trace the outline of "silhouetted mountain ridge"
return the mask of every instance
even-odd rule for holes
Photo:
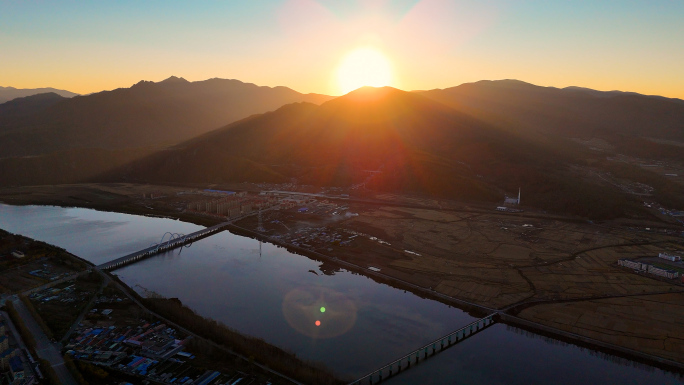
[[[35,155],[70,149],[89,148],[118,149],[177,143],[250,115],[276,109],[285,104],[300,101],[320,103],[331,98],[326,96],[313,94],[305,95],[285,87],[261,87],[235,80],[213,79],[191,83],[181,78],[172,77],[160,82],[142,81],[129,88],[123,88],[62,100],[45,108],[38,108],[29,114],[4,116],[0,107],[0,157]],[[29,110],[31,104],[27,101],[24,110]]]
[[[460,109],[491,123],[508,125],[520,131],[536,134],[559,135],[566,137],[598,137],[613,141],[617,141],[624,137],[645,137],[680,141],[684,141],[684,101],[656,96],[647,96],[629,92],[613,91],[605,92],[575,87],[562,89],[551,87],[542,87],[516,80],[502,80],[498,81],[483,81],[463,84],[452,88],[423,91],[420,94],[449,106]]]

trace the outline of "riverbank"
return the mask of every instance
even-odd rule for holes
[[[401,290],[409,291],[419,297],[434,300],[449,306],[454,306],[465,311],[470,315],[476,318],[482,318],[482,317],[496,312],[498,310],[444,295],[440,293],[388,275],[333,257],[290,244],[285,243],[262,234],[239,226],[232,224],[226,228],[232,233],[244,236],[273,244],[277,246],[282,247],[293,253],[305,256],[311,259],[322,262],[330,263],[354,272],[368,277],[379,283],[388,285]]]
[[[10,187],[0,188],[0,202],[7,204],[21,206],[32,205],[87,208],[107,212],[113,212],[144,216],[174,219],[207,227],[218,224],[223,221],[215,217],[184,213],[183,192],[196,189],[192,187],[163,186],[128,183],[101,184],[97,183],[86,184]],[[158,194],[169,198],[158,199],[144,198],[145,194]]]

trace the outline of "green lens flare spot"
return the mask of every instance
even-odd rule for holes
[[[326,309],[325,307],[321,307],[320,310],[321,313],[323,313],[327,310]]]

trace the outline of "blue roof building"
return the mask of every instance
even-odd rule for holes
[[[13,377],[13,380],[16,380],[24,378],[24,368],[23,363],[20,357],[18,356],[14,356],[16,357],[13,357],[9,360],[10,370]]]

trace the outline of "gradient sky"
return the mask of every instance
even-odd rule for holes
[[[214,77],[232,78],[267,86],[284,85],[301,92],[340,94],[334,73],[346,54],[359,47],[373,47],[391,60],[394,86],[406,90],[443,88],[477,80],[513,78],[540,85],[562,87],[573,85],[605,90],[622,90],[684,98],[684,0],[553,1],[455,0],[352,0],[186,1],[0,1],[0,85],[21,88],[52,87],[83,93],[130,86],[142,79],[158,81],[175,74],[195,81]]]

